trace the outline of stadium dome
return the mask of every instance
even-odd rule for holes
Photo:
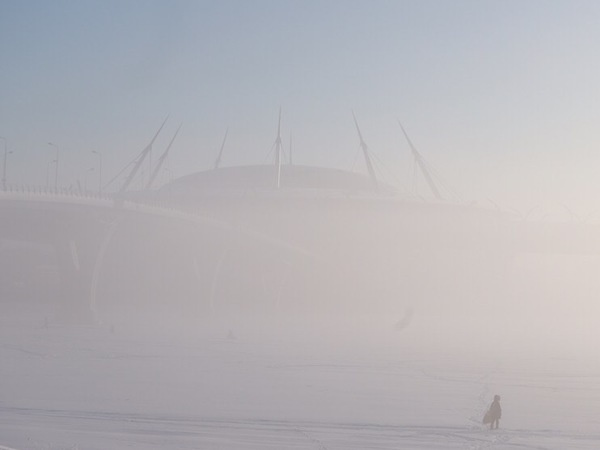
[[[277,167],[270,165],[255,165],[227,167],[194,173],[175,180],[164,186],[159,190],[159,194],[165,194],[169,196],[184,196],[192,194],[207,195],[227,194],[232,195],[250,192],[291,194],[292,192],[299,193],[311,193],[315,192],[346,195],[352,194],[389,195],[396,193],[394,189],[387,185],[377,184],[369,177],[361,174],[335,169],[296,165],[287,165],[281,166],[278,179]]]

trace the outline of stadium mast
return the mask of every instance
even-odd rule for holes
[[[138,157],[135,163],[134,167],[130,173],[119,191],[119,195],[122,195],[126,190],[128,188],[143,162],[152,149],[153,144],[166,122],[169,116],[167,116],[149,144],[143,150]]]
[[[360,142],[360,146],[363,152],[368,172],[374,184],[375,188],[378,188],[378,183],[377,179],[370,157],[367,145],[364,140],[361,132],[354,112],[352,113],[358,134]]]
[[[219,168],[222,156],[226,141],[228,133],[228,129],[227,127],[225,134],[216,160],[213,169],[217,169]]]
[[[156,166],[146,186],[146,190],[150,189],[152,184],[157,176],[165,160],[176,137],[182,126],[181,123],[167,147],[165,151],[161,156],[158,161]]]
[[[401,122],[398,119],[398,123],[401,128],[406,139],[408,143],[414,158],[422,173],[428,185],[435,197],[439,200],[444,200],[434,181],[421,154],[418,152],[410,139]]]

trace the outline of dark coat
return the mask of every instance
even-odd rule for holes
[[[500,404],[498,400],[494,400],[491,405],[489,409],[489,417],[491,421],[496,420],[501,418],[502,412]]]

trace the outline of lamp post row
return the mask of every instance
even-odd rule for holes
[[[51,142],[47,144],[56,148],[56,158],[53,162],[55,163],[55,191],[58,187],[58,176],[59,154],[60,156],[59,148],[57,145]],[[99,173],[98,192],[101,193],[102,191],[102,154],[96,150],[92,150],[92,153],[98,155],[99,159]]]
[[[48,145],[54,147],[56,150],[56,158],[48,163],[48,166],[46,176],[46,186],[49,185],[50,164],[55,164],[54,187],[56,191],[58,187],[58,168],[59,164],[60,150],[58,146],[52,142],[48,142]],[[12,151],[8,152],[7,138],[2,136],[0,137],[4,142],[3,162],[2,171],[2,177],[1,182],[3,191],[7,191],[7,157]],[[102,153],[95,150],[91,152],[99,157],[99,169],[98,192],[102,193]]]

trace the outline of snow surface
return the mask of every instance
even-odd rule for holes
[[[569,342],[533,333],[538,339],[523,340],[519,331],[557,326],[549,321],[507,320],[493,326],[488,318],[462,318],[454,327],[452,317],[421,316],[417,310],[409,326],[401,331],[393,329],[397,318],[383,316],[321,319],[257,318],[216,319],[203,322],[156,320],[155,325],[147,317],[131,322],[93,326],[61,325],[39,311],[4,305],[0,319],[0,444],[12,449],[377,449],[600,449],[600,362],[594,351],[582,350],[588,336],[584,330]],[[480,422],[495,393],[502,396],[503,417],[498,430],[490,431]]]

